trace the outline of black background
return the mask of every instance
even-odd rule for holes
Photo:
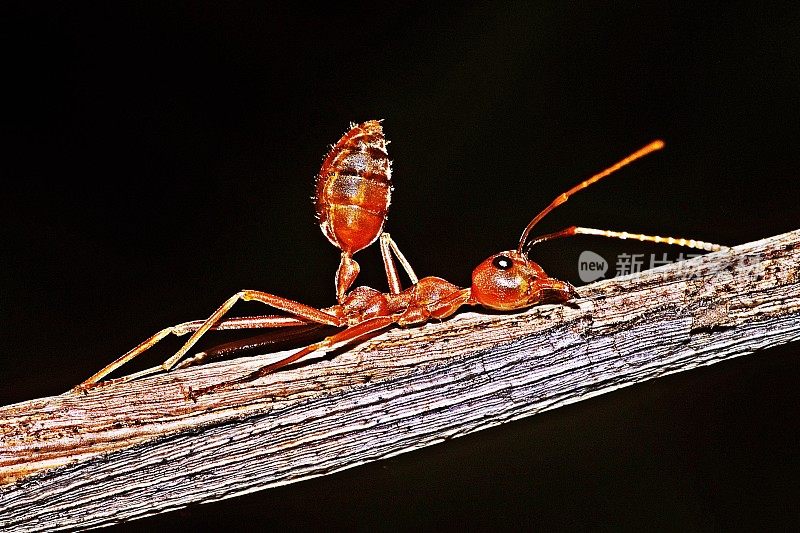
[[[316,227],[311,200],[313,179],[325,153],[353,121],[383,118],[396,186],[387,227],[420,275],[437,275],[466,286],[473,266],[491,253],[513,247],[522,228],[555,195],[655,138],[665,138],[667,148],[580,194],[542,223],[541,232],[575,224],[738,244],[799,228],[800,18],[797,7],[765,8],[756,3],[700,7],[488,3],[470,6],[400,2],[383,7],[361,2],[296,11],[267,3],[50,4],[4,9],[8,28],[2,32],[5,146],[2,167],[2,322],[0,400],[4,404],[62,392],[163,326],[202,317],[242,287],[260,289],[319,306],[331,305],[338,254]],[[134,522],[127,528],[237,525],[245,529],[301,530],[335,526],[362,529],[559,527],[688,529],[745,528],[798,523],[798,347],[791,345],[644,384],[406,455],[318,479]],[[678,253],[661,247],[580,237],[538,247],[534,255],[549,274],[578,284],[577,256],[589,248],[613,263],[618,253]],[[385,289],[377,246],[358,253],[363,284]],[[265,312],[256,305],[241,305],[240,314]],[[160,362],[172,345],[140,364]]]

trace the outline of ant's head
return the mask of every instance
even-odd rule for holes
[[[531,220],[520,237],[517,249],[498,253],[483,261],[472,273],[471,299],[485,307],[498,310],[513,310],[546,303],[562,303],[576,296],[575,289],[569,283],[548,277],[540,266],[528,258],[525,252],[534,244],[577,234],[581,228],[572,227],[546,235],[530,238],[531,229],[544,217],[578,191],[582,190],[626,165],[652,152],[664,148],[664,141],[656,140],[610,167],[582,182],[556,197],[549,205]]]
[[[474,301],[487,308],[498,310],[513,310],[546,303],[562,303],[576,296],[575,289],[571,284],[548,277],[541,267],[522,253],[515,250],[511,250],[492,255],[476,267],[472,275],[471,295]]]

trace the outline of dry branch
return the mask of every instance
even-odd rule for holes
[[[334,357],[277,373],[239,388],[187,401],[181,389],[201,387],[247,373],[273,359],[275,354],[205,365],[95,390],[84,396],[66,394],[0,408],[0,512],[0,528],[5,531],[80,528],[115,523],[321,475],[415,449],[643,381],[800,339],[800,232],[796,231],[633,276],[617,278],[582,287],[577,307],[544,306],[508,315],[463,313],[443,323],[405,330],[397,328]]]

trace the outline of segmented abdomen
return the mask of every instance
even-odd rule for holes
[[[381,124],[377,121],[368,121],[352,127],[333,147],[324,160],[316,184],[315,206],[321,229],[330,242],[345,252],[352,254],[371,244],[381,234],[390,201],[391,187],[391,171]]]

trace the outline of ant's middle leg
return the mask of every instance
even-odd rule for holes
[[[372,336],[396,322],[396,317],[390,316],[376,316],[349,327],[316,343],[310,345],[281,360],[262,367],[245,376],[208,386],[194,391],[190,389],[186,395],[187,399],[195,401],[199,397],[219,390],[226,389],[234,385],[247,383],[265,376],[302,358],[316,351],[329,351],[361,339],[367,338]]]

